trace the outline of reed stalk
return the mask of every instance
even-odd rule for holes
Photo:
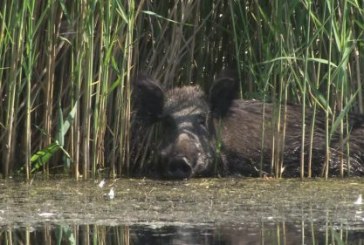
[[[330,111],[329,104],[331,92],[331,82],[332,68],[330,64],[331,64],[332,58],[332,45],[334,17],[334,2],[326,1],[328,9],[329,9],[329,30],[328,41],[329,39],[328,48],[328,57],[327,61],[328,69],[327,73],[326,90],[326,96],[325,98],[328,103],[326,104],[325,113],[325,159],[323,172],[323,176],[324,176],[326,180],[328,177],[330,161],[329,162],[330,156],[330,118]]]
[[[34,39],[35,29],[35,23],[34,19],[35,11],[35,2],[30,1],[25,4],[27,17],[30,19],[26,21],[27,23],[26,50],[25,61],[26,67],[24,68],[26,76],[25,84],[26,90],[26,109],[25,132],[25,155],[26,177],[28,179],[30,179],[31,163],[31,154],[32,154],[31,150],[32,142],[31,135],[32,131],[31,124],[31,113],[32,109],[31,100],[31,93],[32,75],[35,59],[35,55],[34,51],[35,47]]]
[[[302,116],[301,120],[302,120],[301,142],[300,172],[300,176],[302,180],[304,178],[305,168],[304,170],[305,164],[305,156],[306,148],[305,150],[306,138],[306,103],[307,99],[306,96],[307,92],[308,76],[308,61],[309,47],[307,44],[306,50],[305,48],[304,65],[304,74],[302,90]],[[311,36],[310,38],[311,19],[312,18],[308,17],[307,24],[307,36],[306,43],[308,44],[309,43]],[[311,16],[311,2],[312,1],[308,0],[308,4],[307,8],[310,16]],[[314,132],[314,125],[313,128],[312,132]],[[308,168],[311,169],[311,166]],[[311,172],[310,169],[309,172]]]

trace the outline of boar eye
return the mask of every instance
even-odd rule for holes
[[[175,127],[175,123],[174,119],[170,116],[164,116],[163,120],[162,121],[163,128],[170,129],[171,129]]]
[[[206,115],[204,114],[199,114],[197,117],[197,121],[199,125],[204,126],[206,126]]]

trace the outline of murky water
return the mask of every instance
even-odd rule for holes
[[[29,184],[12,180],[0,180],[0,244],[44,244],[60,242],[64,244],[87,244],[91,243],[102,244],[364,244],[364,205],[360,198],[364,193],[364,179],[302,180],[295,179],[273,180],[242,178],[222,178],[220,179],[194,179],[186,181],[160,181],[145,179],[129,179],[107,180],[104,186],[100,187],[100,182],[91,181],[57,180],[36,180]]]

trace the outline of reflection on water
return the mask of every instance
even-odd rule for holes
[[[103,186],[98,182],[89,181],[79,182],[68,180],[35,181],[31,184],[13,181],[0,181],[0,244],[143,244],[364,244],[364,218],[362,196],[364,192],[364,180],[358,179],[332,180],[328,181],[318,180],[303,181],[297,180],[271,180],[236,178],[200,179],[185,181],[160,181],[137,179],[124,179],[113,181],[107,181]]]
[[[89,244],[93,243],[96,244],[363,244],[364,240],[364,230],[352,230],[344,225],[337,227],[329,225],[321,227],[317,227],[314,223],[307,224],[301,223],[302,224],[280,223],[261,224],[258,226],[252,226],[243,224],[237,225],[202,225],[194,226],[190,224],[178,225],[161,225],[161,226],[141,224],[137,225],[121,225],[117,226],[95,225],[85,225],[45,224],[35,227],[2,227],[0,238],[1,244]]]

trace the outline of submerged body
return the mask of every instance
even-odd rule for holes
[[[158,126],[158,138],[152,143],[157,158],[153,158],[155,167],[162,177],[171,178],[187,178],[199,176],[206,176],[236,174],[246,176],[258,176],[263,173],[290,177],[299,176],[302,146],[302,120],[301,107],[288,105],[278,109],[271,104],[258,101],[236,100],[235,95],[238,90],[238,82],[232,77],[223,73],[214,83],[208,95],[203,92],[198,86],[186,86],[169,90],[164,92],[158,83],[147,77],[142,76],[137,79],[135,86],[135,93],[137,113],[145,128]],[[351,134],[341,136],[336,131],[332,135],[330,144],[329,175],[340,175],[341,168],[346,175],[350,170],[350,175],[364,175],[364,154],[361,150],[364,146],[364,117],[359,115],[351,115],[349,124],[345,126]],[[325,114],[319,111],[315,116],[314,132],[311,137],[312,112],[308,111],[306,117],[304,155],[307,175],[307,164],[311,158],[312,176],[323,175],[326,151],[325,146]],[[280,120],[277,119],[279,109],[281,114]]]

